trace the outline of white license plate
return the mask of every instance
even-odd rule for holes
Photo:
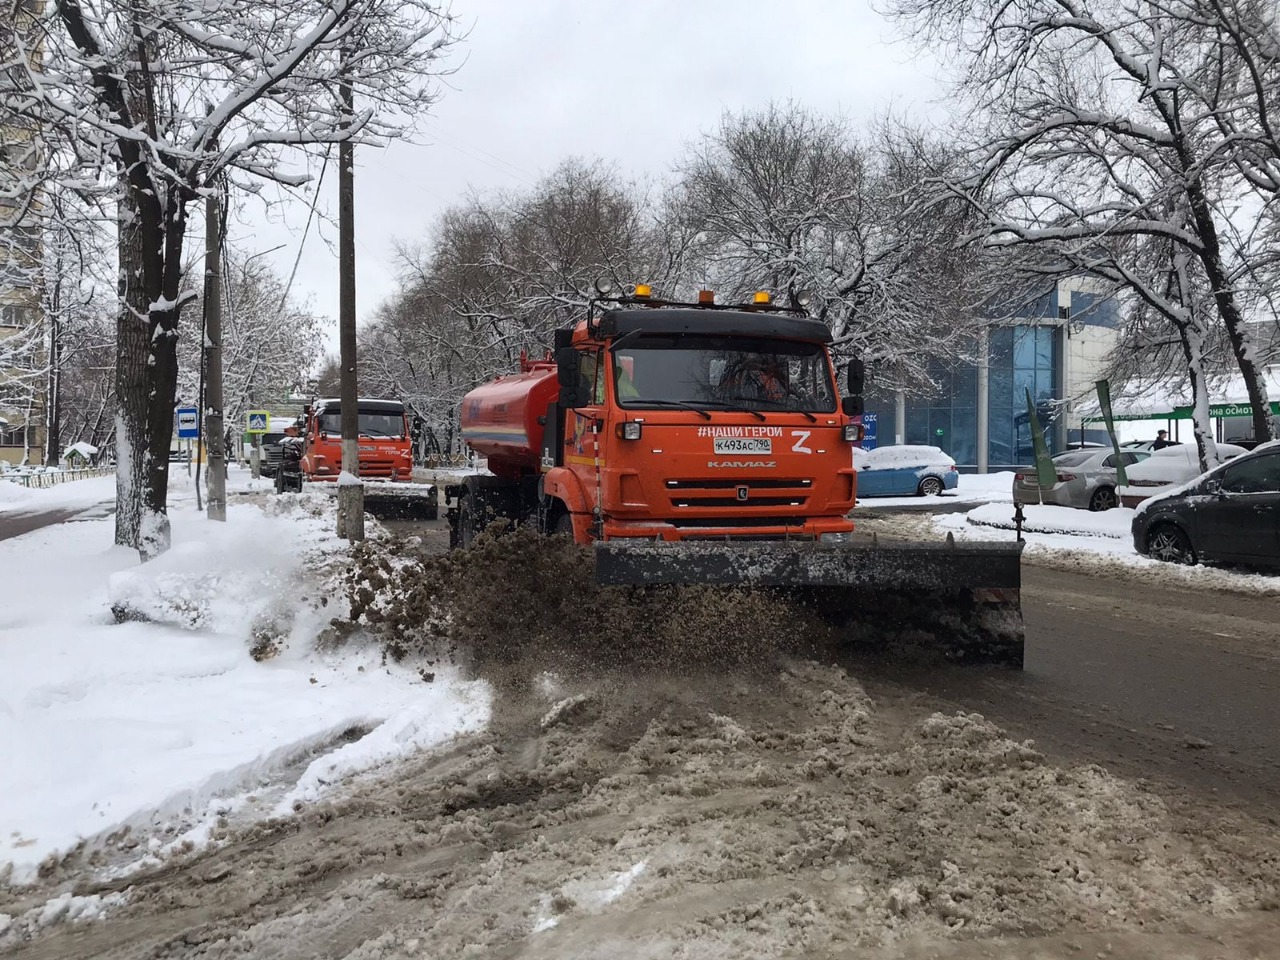
[[[770,438],[754,438],[716,437],[714,441],[714,453],[719,454],[770,454],[772,451]]]

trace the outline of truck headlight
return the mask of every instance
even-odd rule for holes
[[[616,434],[620,439],[631,441],[637,441],[641,438],[642,432],[642,423],[639,421],[625,421],[617,425]]]
[[[852,423],[844,424],[843,431],[843,439],[847,442],[857,442],[863,440],[865,436],[865,431],[862,424]]]
[[[820,543],[842,544],[851,542],[851,532],[842,531],[840,532],[829,532],[820,534],[819,539]]]

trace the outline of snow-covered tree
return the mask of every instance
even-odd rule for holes
[[[1263,129],[1275,95],[1274,84],[1261,83],[1227,40],[1224,13],[1249,6],[1229,0],[1031,0],[1013,5],[993,0],[897,0],[891,6],[922,40],[947,40],[962,52],[962,88],[974,169],[972,176],[944,181],[953,195],[965,199],[986,222],[967,238],[997,246],[1035,246],[1057,259],[1063,272],[1089,271],[1128,287],[1149,317],[1162,316],[1181,343],[1192,389],[1204,391],[1205,346],[1214,342],[1207,318],[1214,316],[1249,392],[1256,436],[1271,437],[1262,360],[1250,339],[1250,312],[1273,292],[1258,269],[1263,233],[1248,219],[1267,205],[1259,200],[1258,184],[1271,168],[1259,136],[1236,135],[1244,129]]]
[[[718,129],[701,140],[682,163],[673,207],[695,239],[685,268],[728,301],[749,300],[752,290],[772,289],[796,307],[802,291],[811,294],[810,312],[830,325],[838,349],[859,353],[893,383],[927,383],[929,362],[959,356],[970,346],[974,323],[968,280],[973,254],[955,247],[954,238],[967,224],[969,213],[964,204],[923,191],[923,183],[952,169],[954,153],[925,135],[886,125],[862,142],[844,121],[821,117],[795,103],[724,117]]]
[[[568,160],[531,190],[475,199],[441,217],[427,246],[401,249],[403,272],[400,292],[381,307],[362,337],[361,382],[407,402],[426,423],[427,447],[433,452],[451,454],[462,395],[496,374],[516,370],[522,350],[537,357],[550,346],[554,328],[582,319],[598,278],[609,278],[621,290],[628,282],[649,281],[665,293],[679,288],[679,244],[658,222],[642,189],[626,183],[606,164]]]
[[[246,411],[288,396],[305,384],[323,356],[323,320],[290,296],[285,279],[277,275],[262,257],[228,248],[224,250],[221,290],[222,299],[223,407],[227,425],[244,422]],[[201,339],[194,335],[180,341],[178,396],[188,403],[197,402],[202,358]]]
[[[299,148],[348,140],[377,144],[403,135],[437,95],[432,80],[452,39],[452,20],[432,0],[278,0],[266,5],[245,0],[147,0],[60,0],[34,12],[34,28],[14,33],[0,92],[0,113],[36,133],[40,164],[24,184],[30,195],[46,184],[94,187],[117,202],[119,287],[116,370],[118,487],[116,539],[150,556],[168,546],[167,495],[168,451],[178,375],[177,346],[183,307],[199,294],[182,269],[192,205],[225,179],[301,184],[306,172],[290,165]],[[339,107],[339,87],[351,88],[358,106],[350,116]]]

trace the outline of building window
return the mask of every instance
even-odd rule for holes
[[[27,425],[13,427],[0,425],[0,447],[27,447],[27,435],[28,429]]]
[[[34,321],[36,311],[30,306],[18,304],[2,304],[0,308],[0,327],[10,327],[17,328],[26,326]]]

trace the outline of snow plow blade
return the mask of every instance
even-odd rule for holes
[[[893,542],[869,545],[827,545],[808,543],[694,543],[666,544],[613,540],[595,544],[595,578],[601,586],[703,585],[767,589],[804,606],[847,633],[851,642],[888,650],[906,646],[942,654],[949,660],[1023,667],[1024,633],[1020,604],[1020,543]]]
[[[364,482],[364,508],[367,513],[379,519],[420,521],[435,520],[438,516],[438,491],[436,486],[422,483],[384,482],[366,480]],[[336,496],[337,484],[325,484],[331,494]]]

